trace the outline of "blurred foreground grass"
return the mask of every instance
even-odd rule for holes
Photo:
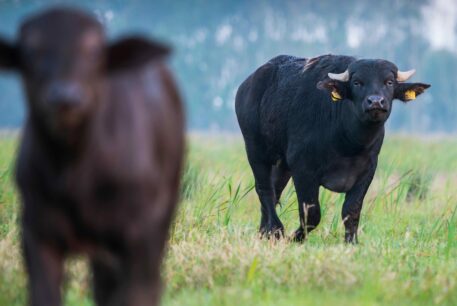
[[[343,230],[340,215],[343,196],[322,189],[321,198],[323,218],[320,225],[303,245],[280,241],[258,240],[257,233],[260,211],[258,200],[253,187],[253,179],[245,157],[242,141],[238,138],[227,136],[191,136],[189,143],[189,158],[183,181],[183,200],[171,231],[170,243],[163,274],[166,284],[163,305],[393,305],[457,305],[457,142],[449,138],[422,140],[398,136],[388,138],[382,150],[377,174],[365,201],[359,235],[361,243],[356,247],[342,244]],[[0,142],[0,305],[25,305],[25,283],[19,248],[18,229],[18,199],[11,182],[11,177],[16,140],[3,138]],[[74,258],[67,265],[68,276],[65,284],[67,305],[93,305],[90,299],[90,279],[84,260]],[[297,205],[293,186],[289,186],[285,191],[278,211],[289,236],[298,226]]]

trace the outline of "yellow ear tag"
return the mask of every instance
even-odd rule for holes
[[[405,100],[407,100],[407,101],[416,99],[416,92],[412,90],[409,90],[405,92]]]
[[[336,102],[342,99],[341,95],[335,90],[331,92],[331,98],[333,102]]]

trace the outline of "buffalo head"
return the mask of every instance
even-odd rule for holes
[[[347,69],[341,73],[328,73],[328,77],[324,80],[318,83],[318,88],[328,90],[333,101],[344,100],[350,100],[352,108],[358,118],[365,122],[382,122],[386,121],[390,114],[393,100],[398,99],[404,102],[413,100],[431,86],[423,83],[404,83],[415,73],[415,69],[404,72],[399,70],[395,64],[385,60],[372,60],[362,59],[351,63]]]

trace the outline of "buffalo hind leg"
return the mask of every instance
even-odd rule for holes
[[[306,172],[300,172],[293,175],[294,183],[297,195],[300,226],[294,233],[293,240],[297,242],[303,242],[306,238],[307,234],[316,228],[320,222],[321,216],[319,200],[319,185],[314,181],[310,175],[306,175]]]
[[[284,233],[284,228],[275,210],[276,199],[271,177],[272,173],[272,166],[264,163],[251,163],[251,167],[255,178],[255,188],[261,203],[261,217],[260,232],[262,236],[270,237],[272,235],[278,239],[282,237]]]
[[[275,204],[279,204],[281,195],[283,191],[290,179],[291,175],[290,171],[286,168],[283,166],[282,162],[278,165],[273,166],[272,171],[272,178],[275,194]]]

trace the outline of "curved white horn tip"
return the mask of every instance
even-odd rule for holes
[[[349,72],[346,70],[345,72],[337,74],[332,73],[328,73],[328,77],[332,79],[340,81],[345,82],[349,80]]]
[[[416,70],[414,69],[410,69],[412,70],[404,71],[400,71],[400,69],[397,73],[397,81],[402,82],[407,80],[412,77],[415,74]]]

